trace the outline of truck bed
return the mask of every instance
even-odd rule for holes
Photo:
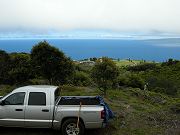
[[[85,127],[88,128],[100,128],[104,127],[106,123],[109,118],[109,114],[104,102],[105,101],[101,101],[101,98],[98,96],[87,96],[89,97],[83,96],[62,96],[64,97],[59,97],[59,98],[56,104],[56,113],[54,121],[59,120],[60,116],[63,116],[63,118],[70,117],[77,117],[80,110],[80,117],[84,122]],[[106,113],[105,114],[103,118],[102,117],[102,112]],[[80,109],[80,101],[82,105]],[[60,121],[58,121],[58,123],[62,121],[64,121],[62,120]],[[53,124],[56,125],[56,123]]]
[[[59,97],[59,98],[56,104],[55,112],[56,112],[54,120],[55,120],[54,125],[55,127],[59,125],[56,124],[63,122],[62,121],[68,117],[77,118],[79,113],[79,116],[82,121],[83,119],[83,121],[85,128],[102,128],[103,126],[104,120],[101,116],[101,112],[104,111],[104,106],[100,104],[100,102],[96,97],[74,96],[62,96],[64,97]],[[59,121],[60,116],[62,118],[64,118]],[[80,102],[82,103],[81,108],[80,106]]]

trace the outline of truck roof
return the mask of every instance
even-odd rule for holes
[[[40,90],[45,92],[49,90],[54,91],[58,88],[58,86],[46,85],[28,85],[30,86],[26,86],[20,87],[14,90],[14,92],[23,91],[21,90],[26,91],[26,89],[31,91],[32,90],[36,90],[34,89]]]

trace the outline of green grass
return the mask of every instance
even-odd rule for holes
[[[116,63],[118,67],[132,66],[142,63],[141,62],[143,61],[137,60],[131,60],[133,61],[125,60],[121,60],[119,61],[115,61],[115,63]]]
[[[148,61],[138,60],[130,60],[130,61],[125,59],[124,60],[114,61],[118,67],[124,67],[131,66],[135,66],[142,63],[152,63],[152,61]]]
[[[113,120],[111,120],[107,128],[95,130],[86,131],[86,135],[140,135],[162,135],[167,134],[178,135],[180,132],[180,125],[178,125],[180,122],[180,114],[174,111],[179,108],[180,102],[180,98],[173,98],[159,93],[151,92],[143,92],[141,89],[127,88],[119,90],[109,90],[107,95],[109,95],[103,99],[109,104],[116,116]],[[75,96],[86,95],[102,95],[96,88],[82,87],[78,87],[65,85],[62,88],[60,95],[66,95],[64,96],[71,95]],[[0,128],[0,135],[8,135],[12,134],[16,135],[20,134],[33,135],[39,135],[43,134],[48,135],[58,135],[59,133],[58,131],[39,129],[34,130],[26,129],[28,130],[22,129],[13,129],[9,130],[9,128]],[[3,92],[0,88],[0,92],[5,93],[7,92],[4,85]],[[8,86],[7,91],[10,91],[10,86]]]

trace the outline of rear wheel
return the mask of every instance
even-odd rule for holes
[[[80,120],[79,123],[79,127],[77,127],[77,119],[67,119],[62,125],[62,130],[61,128],[62,132],[62,135],[84,135],[84,129],[85,129],[83,124]]]

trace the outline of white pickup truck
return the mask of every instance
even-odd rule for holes
[[[27,86],[18,88],[13,91],[4,97],[0,97],[0,126],[15,127],[41,128],[49,128],[58,129],[62,131],[62,135],[84,135],[85,129],[100,128],[105,127],[106,123],[107,123],[108,119],[112,117],[112,113],[106,104],[101,97],[79,96],[70,96],[64,97],[66,96],[60,97],[59,94],[59,88],[56,86],[40,85],[35,86]]]

